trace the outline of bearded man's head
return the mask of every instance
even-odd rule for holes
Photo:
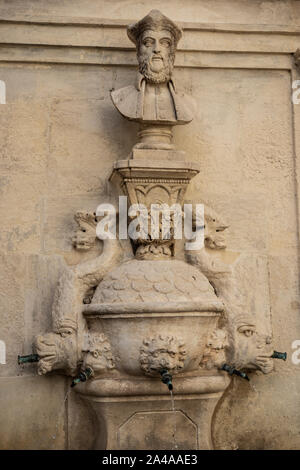
[[[174,65],[176,47],[175,49],[174,39],[169,31],[165,30],[158,30],[154,31],[150,30],[146,30],[141,36],[138,44],[137,53],[140,73],[145,76],[146,80],[151,83],[161,83],[168,82],[171,77]]]
[[[127,30],[129,38],[135,43],[137,50],[137,56],[139,64],[139,72],[144,75],[147,81],[151,83],[163,83],[169,81],[171,77],[174,65],[177,43],[181,37],[182,33],[181,29],[173,22],[168,18],[156,10],[152,10],[149,14],[137,23],[128,26]]]

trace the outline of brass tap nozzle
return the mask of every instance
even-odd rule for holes
[[[282,352],[274,351],[271,357],[273,358],[280,359],[286,361],[287,357],[287,353],[286,352]]]
[[[18,355],[18,364],[32,363],[37,362],[41,359],[40,358],[37,354],[32,354],[23,356]]]
[[[74,378],[71,384],[71,386],[72,388],[81,382],[85,382],[91,378],[93,374],[93,370],[89,367],[88,366],[85,370],[80,372],[77,377]]]
[[[250,381],[250,379],[245,372],[243,372],[234,368],[234,367],[227,364],[223,364],[222,368],[220,369],[226,371],[229,375],[233,375],[233,374],[241,377],[242,378],[246,379],[246,380]]]
[[[172,380],[172,376],[167,369],[163,369],[158,373],[160,373],[162,382],[167,385],[169,390],[172,391],[173,389]]]

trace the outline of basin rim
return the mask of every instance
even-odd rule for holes
[[[91,316],[101,316],[109,314],[111,316],[123,314],[127,316],[136,316],[139,314],[151,314],[151,316],[158,316],[154,314],[165,314],[162,316],[195,316],[204,317],[219,316],[224,310],[224,306],[222,302],[217,300],[200,300],[202,301],[165,302],[158,303],[152,302],[130,302],[125,304],[123,303],[106,303],[98,304],[94,303],[84,306],[83,310],[83,314],[88,317]]]

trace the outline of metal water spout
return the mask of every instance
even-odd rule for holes
[[[227,364],[223,364],[222,368],[220,369],[226,371],[229,375],[233,375],[233,374],[241,377],[249,381],[251,381],[250,380],[246,373],[236,369],[234,367]]]
[[[38,362],[40,359],[39,355],[35,354],[32,354],[23,356],[18,355],[18,364],[21,365],[19,364],[31,363]]]
[[[286,352],[282,352],[274,351],[271,357],[273,358],[280,359],[286,361],[287,357],[287,353]]]
[[[169,391],[172,391],[173,389],[172,380],[172,376],[167,369],[162,369],[161,371],[160,369],[161,381],[168,386]]]
[[[84,371],[80,371],[80,372],[73,380],[71,384],[71,386],[72,388],[76,386],[78,383],[85,382],[91,378],[94,374],[94,372],[92,368],[91,367],[87,367]]]

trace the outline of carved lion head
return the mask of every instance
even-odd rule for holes
[[[140,362],[142,370],[147,374],[156,375],[160,370],[165,369],[174,374],[180,372],[183,368],[186,354],[185,345],[182,341],[172,336],[164,336],[160,335],[152,338],[148,338],[143,341],[143,345],[140,349]]]

